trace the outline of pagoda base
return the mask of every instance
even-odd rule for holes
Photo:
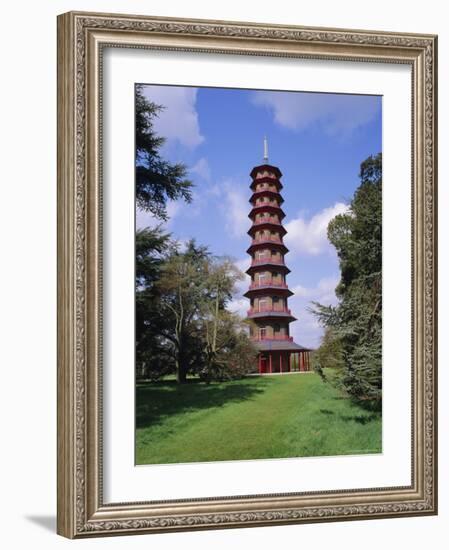
[[[280,374],[294,372],[306,372],[310,371],[310,351],[305,349],[299,350],[273,350],[260,351],[257,358],[257,371],[260,375],[278,373]]]

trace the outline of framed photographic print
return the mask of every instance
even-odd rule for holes
[[[58,533],[71,538],[109,535],[436,514],[437,510],[436,355],[436,36],[71,12],[58,17]]]

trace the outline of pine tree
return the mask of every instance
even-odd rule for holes
[[[341,278],[336,290],[339,301],[338,306],[325,306],[314,302],[314,312],[324,326],[331,330],[331,334],[341,348],[342,359],[337,378],[338,383],[352,398],[375,407],[380,406],[382,395],[382,155],[368,157],[361,165],[360,175],[361,183],[354,195],[347,213],[338,215],[328,225],[328,239],[336,248],[340,264]],[[320,369],[327,366],[321,362]]]
[[[136,85],[136,159],[136,201],[139,208],[150,212],[156,217],[164,221],[167,219],[166,205],[168,200],[184,199],[187,203],[192,201],[191,189],[192,183],[187,177],[187,167],[181,163],[171,163],[161,158],[159,150],[165,142],[165,138],[155,134],[154,127],[154,120],[164,107],[151,102],[144,96],[144,86]]]

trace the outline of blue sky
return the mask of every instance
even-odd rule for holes
[[[250,261],[246,251],[250,240],[246,232],[249,227],[250,170],[263,161],[263,136],[267,136],[269,148],[269,163],[279,167],[282,173],[285,218],[284,223],[288,232],[284,240],[290,250],[285,261],[292,271],[286,280],[295,294],[288,303],[298,320],[289,326],[296,342],[305,346],[317,347],[323,331],[307,309],[312,300],[327,304],[336,303],[334,289],[339,279],[338,259],[326,236],[327,223],[337,214],[343,212],[359,183],[358,175],[360,164],[366,157],[382,151],[381,97],[337,94],[182,87],[147,85],[144,93],[148,99],[165,106],[155,123],[156,132],[167,139],[162,151],[163,157],[171,161],[185,163],[189,170],[189,176],[195,184],[192,204],[171,201],[168,208],[169,220],[165,225],[174,238],[184,241],[194,237],[200,243],[208,246],[213,254],[232,256],[240,268],[245,270]],[[230,308],[244,315],[250,304],[242,295],[248,283],[245,279],[240,286]],[[153,226],[157,223],[149,214],[138,211],[136,217],[137,227]]]

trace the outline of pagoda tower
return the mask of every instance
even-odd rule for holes
[[[251,300],[247,316],[251,320],[250,329],[250,336],[259,351],[257,361],[258,374],[291,372],[293,368],[292,354],[296,354],[295,366],[301,371],[309,370],[309,354],[310,350],[294,342],[289,329],[290,324],[296,320],[288,306],[288,298],[294,294],[288,287],[286,277],[290,271],[285,262],[285,255],[289,252],[282,239],[287,232],[282,223],[285,216],[282,206],[284,201],[280,192],[283,186],[280,180],[282,174],[278,167],[268,164],[268,145],[265,137],[263,164],[253,168],[250,174],[252,180],[250,187],[252,194],[249,200],[252,206],[249,217],[253,223],[248,232],[252,240],[247,252],[251,257],[251,265],[246,272],[251,278],[250,289],[243,295]]]

